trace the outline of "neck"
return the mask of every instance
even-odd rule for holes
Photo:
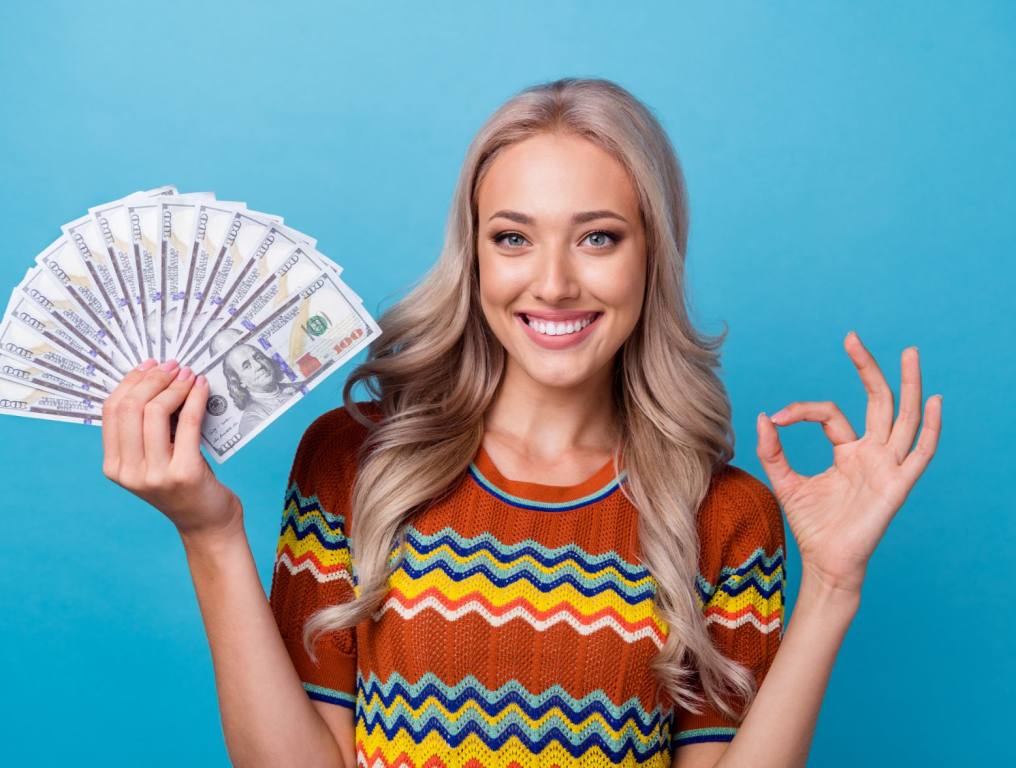
[[[617,444],[619,433],[618,416],[613,405],[612,392],[613,360],[589,378],[574,386],[554,387],[533,379],[509,359],[504,376],[493,403],[485,415],[484,431],[496,433],[521,446],[536,459],[544,457],[555,458],[574,452],[611,452]]]

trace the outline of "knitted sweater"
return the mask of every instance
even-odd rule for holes
[[[301,635],[304,620],[318,608],[353,599],[359,593],[349,550],[355,527],[348,500],[356,470],[356,449],[368,431],[340,407],[315,419],[300,441],[288,482],[269,602],[303,686],[310,698],[354,709],[357,761],[359,765],[456,766],[670,766],[673,748],[695,742],[732,740],[737,727],[711,707],[696,715],[674,706],[658,691],[649,664],[664,643],[669,627],[654,609],[655,581],[639,556],[636,509],[618,488],[627,473],[616,476],[610,461],[581,483],[559,487],[502,476],[482,446],[452,492],[410,521],[406,555],[389,578],[387,595],[374,615],[357,626],[318,638],[316,666],[304,651]],[[712,639],[724,654],[749,666],[761,683],[783,634],[785,541],[781,510],[765,484],[729,464],[715,475],[699,512],[700,556],[695,591]],[[372,402],[360,407],[376,421],[380,412]]]

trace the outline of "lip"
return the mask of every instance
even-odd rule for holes
[[[544,320],[556,322],[566,322],[584,318],[591,314],[603,314],[595,310],[520,310],[515,314],[522,314]]]
[[[530,313],[515,313],[516,320],[521,326],[528,337],[536,344],[547,349],[563,349],[573,347],[581,343],[592,334],[603,314],[599,312],[591,323],[577,333],[565,334],[557,336],[550,336],[539,333],[528,325],[522,315]],[[576,317],[581,318],[588,315],[589,311],[573,312],[567,313],[553,313],[557,314],[570,314],[572,319]],[[545,320],[543,312],[530,315]]]

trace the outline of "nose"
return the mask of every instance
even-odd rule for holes
[[[535,261],[536,269],[532,289],[533,297],[548,304],[555,304],[568,299],[573,299],[579,297],[580,287],[576,278],[574,258],[566,243],[561,245],[549,247],[541,252]]]

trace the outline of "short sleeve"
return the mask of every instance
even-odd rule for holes
[[[748,666],[760,686],[782,641],[784,620],[785,560],[786,545],[782,512],[774,495],[765,484],[741,469],[727,465],[715,478],[699,513],[700,571],[697,581],[697,597],[713,642],[726,656]],[[708,701],[699,715],[677,707],[672,739],[672,748],[705,741],[732,741],[737,730],[736,722],[725,717]]]
[[[286,647],[308,696],[313,699],[353,708],[356,696],[357,658],[355,626],[318,636],[315,647],[317,665],[311,660],[303,645],[303,626],[309,616],[321,608],[353,600],[356,595],[351,554],[349,500],[353,475],[348,465],[355,446],[354,423],[343,408],[321,415],[306,431],[298,446],[285,493],[269,599],[271,608]]]

